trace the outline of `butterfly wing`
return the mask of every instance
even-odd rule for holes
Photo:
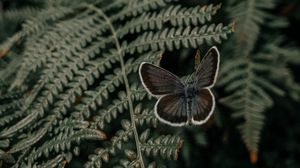
[[[140,66],[139,71],[140,78],[142,82],[142,83],[148,92],[154,96],[161,96],[163,95],[176,93],[183,92],[184,85],[181,82],[179,78],[170,72],[164,69],[159,67],[152,64],[143,62]]]
[[[205,88],[200,90],[199,90],[195,97],[193,98],[192,105],[192,109],[191,113],[192,119],[192,123],[196,125],[200,125],[204,123],[209,119],[213,112],[215,107],[215,100],[213,95],[210,90],[210,89]]]
[[[186,102],[184,96],[185,95],[178,93],[180,94],[171,94],[160,97],[155,106],[154,109],[155,114],[158,119],[162,122],[168,124],[172,126],[182,126],[186,124],[188,119],[187,113]]]
[[[196,71],[196,79],[195,84],[196,88],[201,88],[206,87],[210,88],[214,85],[216,80],[219,67],[220,57],[218,49],[216,47],[212,47],[203,58],[199,66]]]

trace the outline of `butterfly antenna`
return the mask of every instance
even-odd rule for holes
[[[196,52],[195,59],[195,67],[194,67],[196,71],[198,69],[196,68],[200,65],[201,59],[201,54],[199,48]]]
[[[159,57],[158,61],[158,65],[161,66],[161,62],[163,58],[164,51],[161,51]]]
[[[199,49],[197,49],[195,56],[195,67],[194,65],[195,73],[199,67],[201,60],[201,54]],[[188,83],[189,83],[191,79],[195,74],[194,72],[187,77],[185,82]]]

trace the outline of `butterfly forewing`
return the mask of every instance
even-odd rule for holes
[[[178,77],[164,69],[149,63],[142,63],[139,70],[140,77],[143,84],[149,93],[155,96],[159,96],[169,94],[183,92],[184,85],[183,85]]]
[[[213,112],[215,106],[215,102],[214,97],[210,90],[205,88],[198,91],[196,95],[193,99],[192,104],[192,109],[191,113],[192,117],[192,123],[198,125],[200,125],[204,123],[209,119]]]
[[[185,98],[183,94],[177,93],[179,94],[173,94],[162,96],[157,102],[154,109],[156,117],[163,122],[170,125],[175,126],[182,126],[186,124],[188,119],[187,112],[186,103]]]
[[[212,47],[203,58],[199,66],[196,71],[196,74],[195,87],[199,88],[208,87],[210,87],[209,88],[213,86],[216,80],[217,75],[219,67],[219,53],[216,47]]]

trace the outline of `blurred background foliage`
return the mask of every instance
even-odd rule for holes
[[[191,168],[202,167],[217,167],[221,168],[234,167],[254,167],[275,168],[283,167],[296,168],[300,167],[300,123],[299,102],[292,98],[285,96],[275,96],[272,92],[273,105],[266,109],[264,115],[264,124],[260,133],[259,150],[249,154],[249,150],[245,144],[237,127],[241,121],[232,118],[232,108],[221,102],[230,94],[223,89],[227,86],[217,85],[214,91],[217,96],[218,105],[214,117],[208,123],[201,127],[179,128],[162,127],[156,129],[158,134],[170,133],[181,136],[184,142],[179,155],[178,161],[173,162],[163,161],[167,167],[187,167]],[[293,48],[299,51],[300,41],[300,0],[273,0],[271,6],[264,9],[266,19],[261,21],[258,25],[259,31],[253,33],[257,35],[256,39],[248,51],[244,47],[250,43],[243,44],[243,40],[240,45],[237,39],[243,35],[239,34],[240,24],[238,18],[233,8],[240,0],[232,0],[220,1],[188,0],[179,2],[183,5],[190,6],[222,3],[221,12],[216,15],[215,19],[229,22],[233,20],[236,24],[236,33],[228,40],[217,46],[221,52],[221,57],[224,62],[232,62],[234,65],[241,52],[249,52],[245,55],[254,55],[268,49],[265,49],[266,44],[272,44],[280,38],[279,43],[283,48],[293,46]],[[42,5],[41,1],[35,0],[0,0],[0,41],[2,42],[21,29],[21,24],[28,18],[34,16]],[[161,66],[181,76],[191,72],[193,69],[181,68],[187,65],[193,65],[193,59],[194,49],[183,49],[179,51],[167,52],[161,62]],[[300,58],[299,52],[286,61],[288,67],[296,82],[300,83],[300,69],[299,62]],[[0,69],[4,69],[18,57],[18,55],[10,54],[10,57],[3,57],[0,61]],[[201,53],[205,53],[209,46],[199,46]],[[93,150],[95,143],[81,144]],[[300,93],[292,90],[291,97],[296,97]],[[20,49],[17,47],[13,49],[17,54]],[[82,160],[78,160],[71,163],[74,165]],[[219,78],[222,78],[223,73],[221,71]],[[248,27],[250,29],[254,31],[255,27]],[[286,80],[281,77],[276,80]],[[272,1],[264,0],[267,4]],[[272,64],[275,69],[277,64]],[[239,92],[238,88],[233,92]],[[248,10],[247,7],[242,10]],[[24,15],[20,14],[24,11]]]

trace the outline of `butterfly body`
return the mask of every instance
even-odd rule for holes
[[[215,99],[210,89],[215,83],[219,65],[219,53],[215,46],[210,49],[201,62],[195,73],[196,79],[192,82],[185,84],[184,85],[177,76],[162,68],[145,62],[141,64],[139,71],[140,77],[143,85],[150,94],[158,98],[158,100],[155,105],[154,110],[156,116],[160,121],[173,126],[180,126],[193,124],[200,125],[206,122],[212,114],[215,106]]]
[[[196,90],[194,86],[192,85],[194,84],[187,84],[184,88],[184,94],[181,95],[184,96],[185,103],[186,105],[187,117],[188,123],[186,123],[190,125],[192,121],[192,104],[194,101],[196,94]]]

